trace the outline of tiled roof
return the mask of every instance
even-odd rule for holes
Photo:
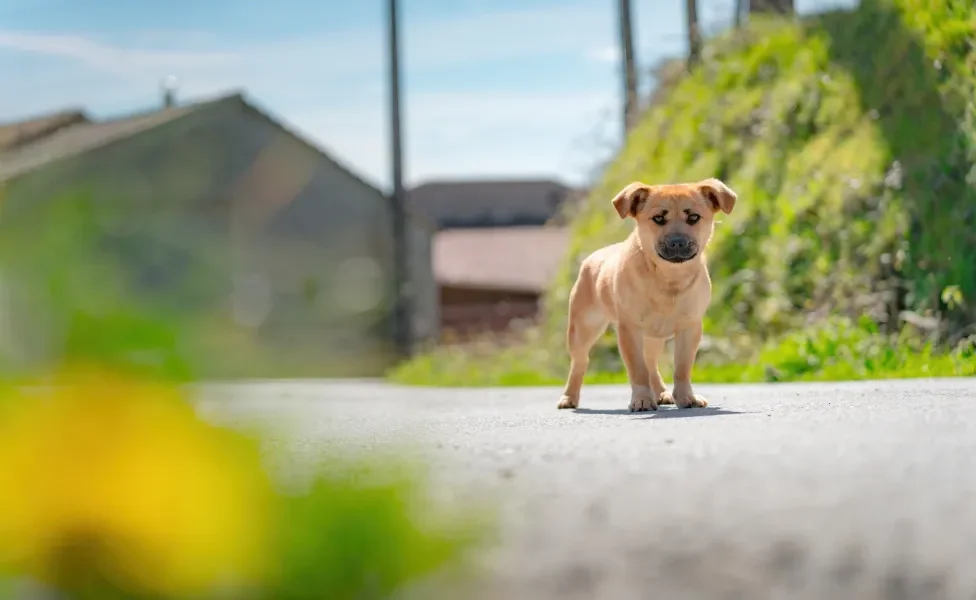
[[[501,225],[532,224],[541,225],[554,215],[559,205],[572,193],[573,189],[551,180],[529,180],[444,181],[421,184],[408,192],[408,204],[425,215],[441,228],[473,226],[485,222]]]
[[[67,110],[14,122],[0,123],[0,152],[30,143],[59,129],[75,124],[89,122],[88,118],[82,110]]]
[[[149,129],[180,117],[209,103],[198,103],[190,105],[165,109],[123,118],[99,122],[93,122],[86,119],[57,129],[49,134],[38,138],[34,142],[6,149],[0,149],[0,181],[11,179],[58,160],[73,156]]]
[[[438,232],[435,236],[433,250],[434,273],[438,284],[461,287],[499,289],[540,293],[548,287],[568,249],[570,231],[561,227],[529,227],[516,227],[451,229]]]

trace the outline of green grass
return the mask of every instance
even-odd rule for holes
[[[972,359],[954,348],[976,318],[976,48],[976,11],[963,0],[865,0],[855,12],[833,12],[794,22],[755,19],[747,30],[728,33],[710,42],[698,67],[667,90],[643,118],[588,199],[571,214],[571,249],[544,300],[544,320],[519,346],[501,347],[488,339],[463,349],[433,350],[395,369],[389,376],[397,382],[436,385],[524,385],[562,382],[567,362],[563,342],[568,293],[582,258],[595,248],[623,239],[633,224],[619,220],[608,204],[614,193],[632,180],[659,183],[720,177],[740,194],[734,214],[719,219],[708,257],[715,289],[704,327],[715,343],[700,353],[695,379],[721,381],[876,378],[974,374]],[[592,381],[623,380],[613,336],[608,335],[593,351]],[[900,320],[904,310],[938,321],[938,337],[924,337]],[[843,339],[853,331],[873,354],[846,351]],[[822,343],[833,353],[808,362],[802,346]]]
[[[895,335],[883,334],[870,319],[865,318],[858,322],[842,319],[828,319],[811,328],[804,329],[761,347],[751,360],[742,363],[705,358],[695,366],[694,380],[703,383],[729,383],[882,379],[931,377],[976,376],[976,336],[963,339],[950,350],[937,350],[933,344],[905,330]],[[486,343],[466,348],[462,353],[456,348],[434,350],[402,365],[389,375],[393,381],[407,385],[474,386],[516,386],[563,385],[565,373],[554,366],[558,361],[537,345],[525,344],[502,348]],[[627,383],[626,375],[619,363],[590,369],[586,383]],[[671,367],[666,361],[662,366],[662,373],[668,380]]]

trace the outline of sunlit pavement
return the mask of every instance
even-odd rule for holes
[[[976,591],[976,431],[976,379],[695,387],[711,401],[711,408],[635,413],[627,411],[630,390],[623,386],[584,386],[580,410],[557,411],[558,388],[456,389],[399,388],[374,382],[267,382],[204,387],[200,408],[213,419],[244,424],[259,423],[277,430],[273,445],[289,454],[279,466],[285,472],[335,442],[347,448],[415,453],[433,465],[436,491],[476,507],[491,502],[500,508],[504,525],[500,544],[484,556],[487,579],[478,586],[483,598],[743,598],[799,598],[972,599]]]

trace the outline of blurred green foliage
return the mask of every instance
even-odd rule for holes
[[[188,306],[181,294],[204,292],[213,280],[202,250],[193,259],[171,260],[172,256],[181,254],[179,247],[158,236],[139,232],[142,222],[120,227],[111,209],[91,194],[81,190],[68,196],[38,199],[34,205],[11,211],[6,205],[0,225],[0,277],[5,295],[6,318],[12,333],[4,345],[0,368],[8,377],[42,371],[62,362],[92,362],[159,378],[188,381],[196,375],[187,342],[199,306]],[[176,262],[180,269],[166,273],[150,292],[140,290],[139,273],[132,264],[172,266]]]
[[[278,555],[281,566],[277,584],[267,597],[294,600],[321,598],[348,600],[363,598],[388,598],[401,591],[406,583],[415,583],[447,566],[458,566],[457,559],[487,533],[488,513],[471,507],[462,517],[434,509],[419,483],[424,480],[412,465],[396,461],[382,465],[375,457],[366,462],[338,462],[323,470],[303,494],[286,496],[279,512],[281,519]]]
[[[832,12],[795,21],[755,18],[741,31],[728,31],[706,46],[701,64],[658,96],[590,196],[571,216],[571,250],[545,300],[545,317],[538,331],[529,333],[523,347],[499,348],[488,339],[464,349],[433,350],[391,372],[397,382],[455,384],[562,383],[568,359],[564,347],[566,304],[580,261],[592,250],[624,238],[632,226],[609,209],[609,199],[631,180],[659,183],[720,177],[740,194],[734,214],[718,219],[708,256],[714,291],[704,328],[714,343],[701,351],[695,379],[762,380],[766,375],[752,366],[766,361],[781,378],[893,377],[924,373],[919,360],[942,361],[936,371],[958,375],[972,373],[971,365],[951,369],[953,346],[976,319],[976,43],[976,9],[966,0],[864,0],[857,10]],[[836,346],[837,358],[793,369],[797,339],[830,340],[839,322],[859,322],[864,315],[886,333],[872,338],[885,358],[866,367]],[[607,334],[593,351],[591,381],[623,379],[613,335]],[[933,339],[902,322],[906,310],[936,323],[939,339]],[[927,353],[910,357],[924,345]]]

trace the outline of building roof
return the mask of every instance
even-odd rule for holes
[[[435,278],[438,284],[459,287],[506,290],[540,293],[547,289],[569,247],[569,232],[567,228],[546,226],[509,227],[451,229],[438,232],[435,237],[432,251]]]
[[[117,119],[95,122],[85,119],[52,130],[46,135],[37,136],[33,142],[14,146],[0,151],[0,181],[12,179],[54,162],[103,146],[114,141],[134,135],[183,116],[202,107],[204,102],[181,107],[165,109]]]
[[[557,181],[545,179],[500,180],[436,181],[420,185],[408,191],[408,204],[425,215],[440,227],[463,227],[486,223],[501,225],[534,224],[541,225],[554,215],[559,206],[574,190]]]
[[[90,121],[86,114],[77,108],[34,117],[14,122],[0,123],[0,152],[30,143],[40,138],[48,135],[61,128]]]
[[[81,110],[68,110],[17,122],[0,125],[0,182],[12,179],[62,159],[68,158],[144,132],[215,105],[236,103],[243,106],[254,114],[268,121],[368,187],[372,188],[382,195],[382,191],[289,126],[247,100],[241,92],[233,92],[213,99],[184,104],[102,121],[92,121]],[[408,207],[407,213],[417,223],[434,230],[435,224]]]

